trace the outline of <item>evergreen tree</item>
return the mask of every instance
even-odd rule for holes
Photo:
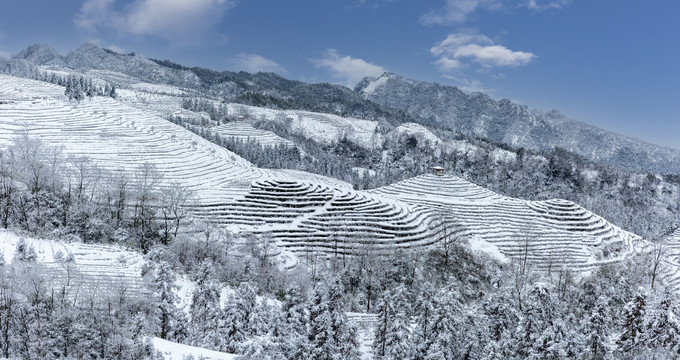
[[[645,345],[652,349],[665,349],[673,353],[677,353],[680,348],[680,324],[674,312],[675,307],[673,303],[674,294],[672,294],[670,289],[666,289],[661,296],[655,307],[648,313],[645,322],[644,341]]]
[[[644,324],[647,308],[646,310],[647,297],[643,288],[640,288],[631,301],[626,304],[625,315],[624,313],[625,319],[623,325],[623,331],[618,340],[617,343],[622,351],[626,352],[630,352],[642,344],[644,332]]]
[[[586,340],[587,354],[593,359],[604,359],[608,352],[608,348],[606,343],[609,335],[609,331],[607,323],[608,300],[604,297],[599,297],[595,306],[589,318],[586,322],[585,327],[583,332],[586,336]]]
[[[179,299],[174,291],[179,287],[175,283],[175,276],[169,264],[165,261],[162,261],[155,266],[151,287],[153,291],[154,321],[155,332],[160,338],[165,339],[180,340],[182,337],[181,329],[184,322],[183,313],[175,306]]]
[[[555,324],[556,314],[556,304],[552,294],[548,285],[543,283],[535,283],[530,290],[524,305],[516,336],[516,355],[527,358],[552,358],[556,353],[563,334],[563,329]]]
[[[191,336],[191,341],[193,345],[213,349],[222,350],[224,337],[222,331],[223,327],[221,310],[220,309],[220,287],[214,276],[212,268],[212,264],[206,261],[201,264],[196,280],[196,287],[193,293],[189,314],[191,318],[190,332]]]
[[[427,350],[427,345],[430,341],[431,337],[435,314],[435,307],[436,307],[434,290],[431,282],[425,282],[420,288],[418,297],[417,297],[415,306],[416,322],[416,327],[412,336],[411,335],[412,342],[411,346],[413,357],[417,359],[423,359]]]
[[[281,307],[282,317],[279,321],[275,336],[280,340],[278,340],[287,359],[305,359],[305,351],[308,347],[307,338],[306,334],[307,330],[308,315],[305,303],[299,285],[295,283],[287,288],[285,297]]]
[[[358,359],[359,356],[355,330],[349,326],[343,307],[342,294],[342,286],[339,279],[332,279],[325,286],[320,284],[315,287],[310,309],[309,343],[308,358],[316,360]]]
[[[434,314],[431,328],[428,340],[424,347],[426,347],[424,359],[429,360],[440,360],[460,358],[459,351],[463,349],[461,339],[461,325],[462,312],[458,291],[453,288],[441,290],[435,299]]]
[[[394,289],[384,292],[383,296],[377,307],[378,321],[374,332],[373,353],[374,357],[380,359],[402,359],[407,358],[410,354],[410,321],[407,314],[406,308],[405,287],[401,285]]]
[[[229,297],[225,309],[223,310],[224,324],[224,347],[225,351],[235,353],[240,352],[240,348],[243,342],[247,341],[250,327],[248,323],[248,318],[243,311],[244,307],[240,304],[243,302],[239,299],[239,294],[237,293]]]

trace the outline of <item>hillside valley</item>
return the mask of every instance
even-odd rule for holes
[[[16,302],[0,309],[0,318],[9,319],[14,338],[0,336],[0,352],[25,358],[45,356],[168,358],[176,353],[236,358],[308,358],[318,350],[348,358],[372,358],[389,334],[403,334],[397,341],[411,359],[438,352],[445,358],[526,358],[528,350],[557,358],[627,357],[631,348],[627,322],[636,306],[648,309],[639,320],[648,330],[633,354],[671,356],[680,346],[680,333],[663,344],[650,334],[668,331],[659,319],[673,318],[680,287],[679,182],[675,171],[676,151],[625,138],[552,113],[545,113],[481,94],[466,94],[454,88],[408,80],[392,74],[362,81],[354,90],[338,85],[301,83],[269,73],[222,73],[111,51],[87,44],[64,57],[47,46],[31,46],[0,66],[0,155],[0,243],[3,256],[0,292]],[[320,335],[332,328],[338,340],[322,340]],[[97,340],[76,332],[97,328]],[[444,174],[432,174],[435,166],[444,167]]]

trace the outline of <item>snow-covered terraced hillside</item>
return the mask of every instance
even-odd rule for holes
[[[242,141],[253,141],[258,143],[262,146],[266,146],[270,147],[279,146],[290,148],[295,147],[295,144],[291,141],[281,137],[272,132],[255,128],[247,122],[238,121],[236,122],[232,122],[211,128],[214,134],[219,134],[224,139],[228,139],[233,138]]]
[[[652,256],[654,251],[662,251],[662,256],[663,260],[661,264],[660,274],[663,281],[673,288],[676,293],[680,293],[680,228],[678,228],[661,242],[656,246],[661,246],[661,249],[654,249],[653,245],[650,245],[650,251],[652,251]]]
[[[299,252],[308,251],[325,253],[354,254],[366,251],[386,253],[398,248],[407,248],[431,245],[438,240],[429,227],[425,211],[415,209],[405,203],[388,198],[375,196],[362,192],[310,182],[283,180],[254,181],[249,192],[231,203],[217,206],[211,205],[195,209],[196,213],[207,221],[224,225],[238,231],[245,231],[268,234],[271,238],[278,240],[279,245]]]
[[[496,246],[506,257],[515,258],[525,256],[535,265],[542,268],[564,266],[572,269],[587,270],[597,265],[620,260],[634,251],[634,243],[639,237],[622,230],[596,215],[569,201],[558,199],[542,201],[528,201],[502,196],[455,176],[444,176],[424,175],[368,192],[374,195],[396,198],[418,209],[427,209],[438,223],[444,220],[445,226],[459,238],[478,238]]]
[[[137,294],[143,291],[143,280],[141,276],[141,271],[144,260],[140,254],[112,245],[84,244],[22,237],[13,232],[5,230],[0,230],[0,249],[6,261],[12,262],[16,249],[17,243],[23,238],[28,247],[34,247],[37,257],[36,262],[44,266],[46,270],[43,274],[50,280],[50,286],[57,288],[65,286],[70,293],[84,295],[90,292],[105,292],[125,290],[127,294],[132,295]],[[65,261],[72,254],[72,261]]]
[[[515,258],[524,254],[540,268],[565,266],[578,270],[588,270],[597,265],[620,260],[632,252],[637,236],[624,231],[577,205],[563,200],[529,201],[505,197],[454,176],[422,176],[370,191],[353,191],[350,185],[341,181],[298,171],[260,169],[241,158],[148,111],[108,98],[86,99],[79,104],[65,101],[62,87],[14,77],[0,76],[0,98],[15,99],[0,106],[0,148],[7,146],[26,129],[49,145],[62,146],[66,155],[87,156],[112,175],[117,171],[133,172],[146,162],[152,163],[163,176],[160,187],[176,182],[195,191],[197,196],[191,208],[197,216],[237,231],[265,233],[281,247],[300,253],[310,251],[328,254],[354,254],[366,251],[384,253],[402,249],[436,246],[443,236],[454,234],[457,239],[475,239],[493,245],[505,256]],[[288,112],[300,126],[309,126],[308,118],[333,130],[336,138],[342,135],[340,123],[353,124],[354,120],[303,112]],[[369,139],[375,135],[375,123],[358,121],[354,126]],[[249,108],[250,115],[278,117],[283,112],[268,109]],[[310,131],[320,132],[318,128],[311,127]]]
[[[79,104],[64,101],[62,87],[14,77],[0,76],[0,98],[12,98],[17,99],[34,98],[45,99],[38,101],[21,101],[0,105],[0,147],[6,147],[27,129],[30,136],[39,138],[48,145],[63,147],[64,155],[77,156],[87,156],[99,166],[113,174],[120,171],[133,172],[146,162],[152,163],[163,176],[161,186],[177,182],[196,191],[197,198],[213,201],[224,201],[233,198],[235,190],[248,186],[250,180],[268,176],[268,171],[259,169],[233,153],[185,130],[180,127],[150,113],[136,109],[109,98],[99,97],[84,100]]]

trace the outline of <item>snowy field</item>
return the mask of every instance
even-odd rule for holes
[[[370,191],[356,191],[342,181],[298,171],[260,169],[230,151],[209,142],[162,118],[152,109],[164,103],[170,106],[179,97],[121,88],[122,100],[97,97],[77,103],[65,101],[62,87],[17,77],[0,76],[0,98],[10,102],[0,106],[0,147],[8,146],[25,131],[51,145],[61,147],[66,156],[86,156],[110,174],[121,172],[132,173],[146,162],[152,163],[163,176],[160,187],[177,183],[195,191],[196,199],[191,205],[194,214],[208,222],[222,225],[232,230],[267,234],[281,248],[300,254],[313,252],[336,256],[365,252],[388,253],[398,249],[435,247],[443,237],[465,238],[472,244],[500,257],[514,258],[524,255],[540,268],[565,267],[588,272],[595,266],[621,260],[633,252],[638,237],[622,230],[576,204],[564,200],[528,201],[505,197],[457,177],[424,175]],[[329,142],[347,136],[368,146],[377,139],[376,122],[298,111],[284,111],[250,107],[244,109],[250,118],[290,122],[301,131],[308,131],[310,137]],[[438,138],[415,125],[405,124],[400,127],[399,133],[416,134],[431,142],[437,142]],[[235,133],[241,127],[241,136],[258,132],[244,125],[223,126],[223,130]],[[296,262],[286,253],[282,252],[290,265]],[[236,111],[236,105],[229,104],[230,110]]]
[[[160,352],[163,356],[165,360],[185,360],[188,356],[193,356],[194,359],[217,360],[229,360],[236,359],[238,355],[230,354],[182,344],[158,338],[152,338],[152,343],[156,351]]]
[[[281,137],[272,132],[255,128],[247,122],[240,121],[224,124],[211,128],[211,131],[215,134],[219,134],[224,139],[228,139],[233,138],[244,142],[251,141],[257,142],[262,146],[272,147],[277,146],[288,148],[292,148],[296,145],[291,141]]]

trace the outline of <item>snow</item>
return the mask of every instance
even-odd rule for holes
[[[122,285],[133,291],[141,291],[143,286],[141,271],[144,260],[141,254],[115,245],[87,244],[57,240],[40,239],[20,235],[10,230],[0,229],[0,249],[7,263],[12,263],[17,244],[22,238],[28,247],[33,247],[37,255],[36,261],[44,266],[47,274],[55,280],[64,279],[68,276],[77,278],[83,286],[112,290]],[[59,252],[65,258],[69,255],[73,255],[74,262],[70,263],[61,262],[54,259]]]
[[[236,359],[238,355],[215,351],[203,348],[186,345],[154,337],[152,339],[152,343],[156,351],[161,351],[164,360],[184,360],[186,357],[191,355],[195,359],[202,358],[208,360],[231,360]]]
[[[571,202],[561,200],[529,201],[506,197],[457,177],[424,175],[370,191],[356,191],[348,184],[342,181],[299,171],[259,169],[230,151],[209,142],[157,115],[173,106],[171,113],[178,110],[178,97],[130,90],[121,90],[123,102],[107,98],[97,98],[76,104],[64,101],[63,87],[20,78],[0,76],[0,98],[12,99],[14,103],[3,105],[0,114],[0,147],[9,145],[24,128],[50,145],[63,147],[64,155],[87,156],[108,174],[131,173],[147,161],[154,164],[163,177],[161,188],[175,182],[197,193],[191,208],[193,216],[236,232],[265,233],[272,242],[272,251],[286,267],[296,265],[298,260],[294,255],[316,252],[328,255],[351,254],[368,249],[376,253],[390,253],[396,249],[436,247],[441,238],[443,224],[448,222],[460,236],[472,237],[494,246],[500,254],[509,258],[521,256],[527,237],[531,249],[530,260],[542,266],[556,262],[578,271],[587,271],[598,265],[623,259],[632,252],[638,237],[622,230],[596,215]],[[286,111],[227,104],[230,114],[240,110],[250,119],[288,123],[289,128],[322,143],[334,143],[343,136],[367,148],[381,142],[376,130],[377,122],[302,111]],[[439,141],[431,132],[417,124],[403,124],[396,132],[417,134],[424,139]],[[441,146],[449,151],[466,152],[473,157],[479,148],[462,141],[446,141]],[[493,156],[501,161],[510,161],[510,154],[502,151]],[[476,246],[485,249],[491,248],[480,241]],[[610,247],[616,251],[602,251]]]
[[[383,85],[388,81],[389,77],[390,76],[384,75],[375,80],[370,82],[362,91],[365,97],[367,97],[375,92],[375,90],[379,87]]]
[[[497,163],[509,163],[515,160],[516,158],[516,153],[512,152],[502,149],[494,149],[491,154],[491,158]]]
[[[430,143],[431,147],[441,142],[441,139],[440,139],[425,127],[419,124],[415,123],[405,123],[392,130],[391,133],[396,134],[400,136],[407,135],[411,135],[415,136],[421,142],[425,141]]]
[[[509,263],[510,261],[498,248],[498,247],[490,243],[479,237],[472,237],[468,238],[468,242],[472,250],[482,252],[490,255],[500,261],[505,263]]]

